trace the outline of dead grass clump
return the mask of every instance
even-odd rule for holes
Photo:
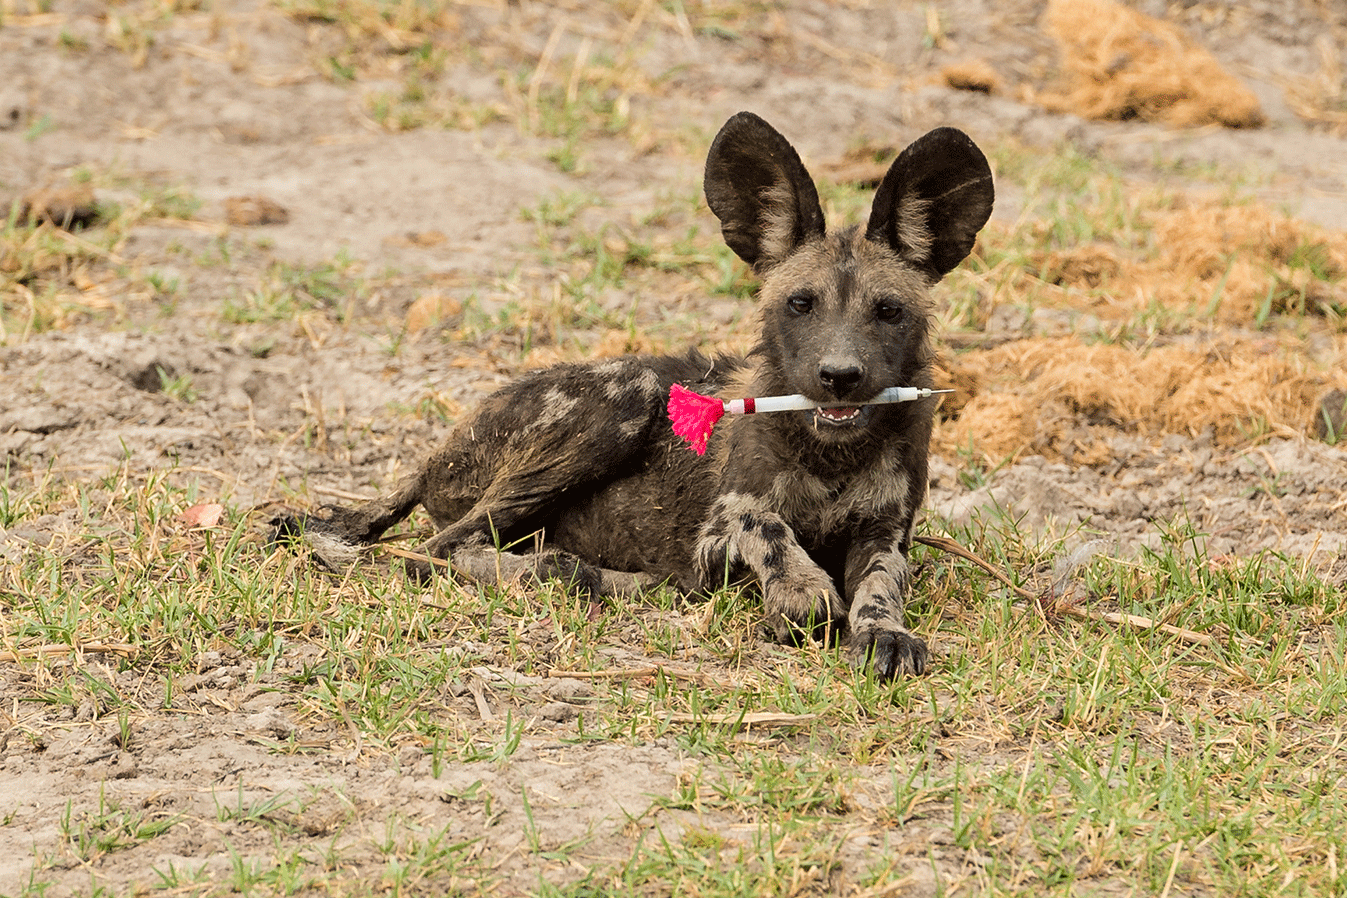
[[[613,358],[636,354],[655,354],[669,350],[667,346],[657,341],[644,331],[625,329],[609,329],[597,334],[592,341],[586,340],[579,351],[575,345],[548,344],[531,349],[524,358],[523,367],[529,369],[545,367],[577,360],[577,356],[587,359]]]
[[[354,48],[359,48],[361,54],[406,53],[424,46],[428,37],[442,38],[446,32],[456,33],[461,25],[458,15],[449,2],[414,2],[407,0],[389,3],[378,0],[277,0],[276,6],[287,15],[300,22],[338,25]]]
[[[1045,29],[1061,46],[1065,83],[1061,92],[1040,97],[1047,107],[1096,119],[1123,120],[1136,118],[1179,126],[1194,126],[1217,123],[1230,127],[1258,127],[1265,121],[1255,94],[1222,68],[1215,58],[1175,26],[1127,8],[1111,0],[1051,0],[1044,17]]]
[[[92,188],[87,184],[70,184],[66,185],[51,185],[31,191],[20,200],[18,220],[30,224],[48,222],[63,230],[72,230],[78,227],[87,227],[95,223],[99,215],[99,208]]]
[[[1347,308],[1347,293],[1340,281],[1347,270],[1347,233],[1327,232],[1259,206],[1221,206],[1209,204],[1171,210],[1155,216],[1154,227],[1157,254],[1137,275],[1147,281],[1146,290],[1167,306],[1182,309],[1204,295],[1215,298],[1217,318],[1247,324],[1268,313],[1338,313]]]
[[[1042,423],[1032,401],[1028,396],[1002,392],[980,392],[962,406],[956,419],[938,424],[933,445],[946,453],[970,448],[992,459],[998,459],[1036,452]]]
[[[1335,322],[1347,317],[1347,233],[1323,229],[1256,204],[1232,206],[1200,199],[1138,210],[1137,221],[1149,232],[1145,239],[1100,240],[1060,249],[1030,251],[1022,270],[1009,276],[1012,294],[1029,294],[1051,306],[1083,309],[1108,318],[1126,318],[1156,307],[1176,313],[1245,326],[1262,326],[1270,315],[1323,316]]]
[[[408,334],[417,334],[462,312],[462,302],[456,298],[436,291],[430,291],[417,298],[410,306],[405,315],[405,326]]]
[[[1343,66],[1343,49],[1339,47],[1332,34],[1325,32],[1316,37],[1315,45],[1320,57],[1320,67],[1313,76],[1291,79],[1285,85],[1285,94],[1288,104],[1297,114],[1307,121],[1326,125],[1338,133],[1347,132],[1347,75]]]
[[[0,224],[0,345],[23,340],[32,333],[64,325],[78,319],[84,311],[111,309],[110,288],[106,280],[106,272],[98,270],[98,247],[45,221],[35,227]]]
[[[941,69],[941,76],[947,86],[955,89],[986,93],[995,93],[1001,90],[1001,79],[997,72],[986,60],[978,58],[950,64]]]
[[[1123,261],[1115,250],[1106,243],[1091,243],[1073,248],[1040,254],[1035,258],[1036,274],[1039,279],[1058,286],[1077,286],[1093,289],[1117,281],[1125,272]]]
[[[264,196],[241,196],[225,198],[225,219],[228,224],[238,226],[251,227],[275,224],[286,224],[289,220],[289,211],[278,203]]]
[[[1180,433],[1191,437],[1209,429],[1219,446],[1246,443],[1274,430],[1302,432],[1310,425],[1326,388],[1347,385],[1347,373],[1309,371],[1297,354],[1265,347],[1255,355],[1236,355],[1220,348],[1200,350],[1182,346],[1165,346],[1148,351],[1108,344],[1082,345],[1072,339],[1040,339],[1021,341],[963,357],[963,365],[979,369],[990,390],[972,397],[957,420],[940,425],[935,443],[947,452],[971,446],[993,460],[1031,453],[1083,463],[1100,463],[1112,457],[1107,438],[1123,433],[1147,436]]]

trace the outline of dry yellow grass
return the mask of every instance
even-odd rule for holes
[[[1274,312],[1340,315],[1347,306],[1347,289],[1341,281],[1347,270],[1347,233],[1327,230],[1256,204],[1228,205],[1212,201],[1180,197],[1169,207],[1140,211],[1137,221],[1149,235],[1145,248],[1120,245],[1106,238],[1062,249],[1034,251],[1025,273],[1042,283],[1063,289],[1047,292],[1056,304],[1107,316],[1122,317],[1156,304],[1176,313],[1199,315],[1226,324],[1250,326]]]
[[[1118,120],[1136,118],[1179,126],[1196,126],[1216,123],[1230,127],[1257,127],[1265,121],[1256,96],[1179,28],[1108,0],[1052,0],[1044,17],[1045,30],[1061,45],[1063,81],[1060,91],[1039,98],[1050,108],[1098,119]]]
[[[941,77],[945,84],[956,89],[987,93],[996,93],[1002,89],[1002,80],[993,66],[984,59],[974,58],[946,65],[941,70]]]
[[[1315,369],[1294,345],[1280,346],[1272,339],[1198,348],[1174,344],[1148,350],[1112,344],[1083,344],[1073,338],[1034,338],[963,356],[959,366],[974,370],[986,386],[970,399],[956,418],[939,426],[935,444],[945,452],[971,447],[994,461],[1010,456],[1034,454],[1098,464],[1111,458],[1110,438],[1122,433],[1150,436],[1175,433],[1193,436],[1209,430],[1218,445],[1235,445],[1274,430],[1304,432],[1312,422],[1320,397],[1331,388],[1347,386],[1347,372]]]

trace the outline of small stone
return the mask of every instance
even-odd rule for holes
[[[289,219],[289,211],[279,203],[262,196],[229,197],[225,201],[225,220],[232,225],[248,227],[288,223]]]
[[[60,228],[68,230],[76,226],[89,226],[98,219],[98,211],[92,187],[86,184],[72,184],[46,187],[31,191],[21,200],[20,219],[32,222],[49,222]]]
[[[244,727],[247,731],[260,733],[282,739],[288,739],[294,736],[297,730],[296,725],[282,712],[274,707],[248,716],[244,721]]]
[[[14,88],[2,88],[0,92],[0,130],[8,130],[21,126],[27,118],[27,104],[23,95],[20,91]]]
[[[549,697],[557,701],[571,702],[579,698],[587,698],[593,694],[593,689],[589,683],[573,678],[565,677],[549,681],[544,690]]]
[[[462,304],[457,299],[435,292],[425,293],[411,304],[406,314],[406,326],[409,333],[418,333],[462,311]]]
[[[946,65],[941,71],[941,75],[947,86],[955,89],[986,93],[994,93],[1000,91],[1001,79],[995,69],[985,59],[977,58]]]
[[[565,702],[555,701],[543,705],[539,710],[539,716],[546,720],[557,722],[565,722],[577,716],[578,710],[575,706]]]
[[[119,752],[107,771],[108,779],[129,779],[134,778],[139,775],[138,765],[135,759],[129,752]]]

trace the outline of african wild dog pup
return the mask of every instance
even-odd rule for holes
[[[870,661],[879,677],[923,673],[928,647],[903,626],[914,516],[925,495],[933,400],[873,407],[860,404],[887,386],[931,386],[928,289],[968,254],[993,205],[992,177],[984,156],[965,134],[948,127],[932,131],[904,150],[881,181],[866,225],[827,232],[815,187],[792,146],[760,117],[742,112],[726,122],[711,147],[705,170],[705,195],[729,246],[759,274],[760,338],[748,358],[634,357],[534,371],[487,398],[394,493],[354,509],[326,506],[302,525],[321,541],[370,543],[422,504],[439,529],[424,551],[473,579],[562,576],[597,595],[618,596],[664,581],[695,594],[745,577],[760,586],[768,622],[781,640],[846,628],[853,662]],[[700,458],[673,434],[665,410],[670,387],[676,381],[696,391],[732,397],[802,393],[815,400],[855,406],[726,418]],[[522,542],[535,551],[497,554],[496,546]],[[541,531],[545,549],[526,539]],[[429,577],[430,567],[413,565],[413,573]]]

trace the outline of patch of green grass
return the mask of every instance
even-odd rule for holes
[[[395,894],[426,894],[475,880],[478,887],[485,888],[493,878],[477,856],[477,839],[461,839],[450,834],[455,828],[452,823],[436,826],[394,818],[387,821],[385,835],[379,846],[385,857],[384,868],[379,885]]]
[[[698,220],[703,213],[699,192],[679,191],[657,198],[654,205],[621,224],[599,198],[583,192],[561,191],[520,212],[536,226],[536,255],[543,269],[520,266],[494,285],[494,297],[479,293],[466,300],[458,341],[509,341],[525,356],[538,347],[555,346],[584,355],[591,351],[594,339],[607,337],[610,352],[614,333],[625,334],[629,351],[651,351],[697,344],[708,337],[708,329],[692,308],[670,307],[666,297],[725,296],[744,300],[744,318],[748,317],[754,282],[745,267],[714,234],[704,232]],[[664,302],[651,302],[650,297],[665,297]]]
[[[107,797],[104,791],[100,789],[97,808],[88,812],[76,812],[68,802],[59,822],[59,829],[66,849],[79,863],[92,864],[105,855],[137,846],[166,832],[179,822],[177,816],[143,812],[124,807],[118,802]]]
[[[1336,888],[1337,876],[1282,849],[1298,825],[1307,769],[1347,770],[1347,755],[1336,747],[1327,758],[1316,753],[1332,740],[1333,716],[1342,710],[1347,677],[1339,652],[1309,652],[1291,636],[1301,627],[1336,629],[1342,598],[1294,561],[1271,553],[1233,561],[1211,559],[1203,536],[1181,522],[1164,531],[1160,546],[1133,563],[1097,557],[1083,572],[1087,603],[1117,602],[1124,610],[1216,637],[1212,646],[1190,646],[1152,631],[1062,623],[1051,625],[982,582],[944,581],[969,598],[947,605],[953,596],[928,580],[942,606],[947,666],[932,687],[938,715],[969,735],[999,733],[1008,757],[992,765],[970,742],[934,779],[926,767],[894,777],[896,817],[944,808],[956,845],[985,857],[978,888],[994,891],[1033,881],[1056,892],[1091,887],[1116,876],[1146,892],[1203,887],[1225,894],[1274,894],[1282,881],[1303,880],[1310,891]],[[1001,528],[1002,542],[977,546],[985,555],[1021,571],[1034,565],[1022,555],[1024,535]],[[1305,837],[1306,856],[1322,858],[1342,850],[1342,836],[1324,829]],[[1318,795],[1313,800],[1330,819],[1347,819],[1347,802]],[[1291,743],[1303,750],[1300,760],[1285,764]],[[1203,698],[1215,694],[1229,697],[1213,706]]]
[[[494,794],[479,782],[444,799],[498,821],[505,801],[520,814],[524,852],[540,864],[580,862],[589,874],[542,878],[529,887],[558,894],[676,887],[686,894],[719,895],[834,888],[839,875],[868,889],[921,872],[952,893],[1035,889],[1061,895],[1120,884],[1143,891],[1274,894],[1287,879],[1314,893],[1343,886],[1326,859],[1342,855],[1347,806],[1337,787],[1347,768],[1337,723],[1347,711],[1344,598],[1296,561],[1272,553],[1235,561],[1210,556],[1204,536],[1182,521],[1165,528],[1152,549],[1131,560],[1083,556],[1040,609],[958,560],[920,549],[911,615],[914,628],[934,642],[934,670],[925,678],[882,684],[828,646],[781,647],[764,641],[753,594],[721,589],[708,610],[658,590],[636,604],[598,608],[555,583],[539,588],[462,588],[440,580],[424,592],[372,557],[344,576],[324,574],[301,552],[276,551],[253,538],[242,514],[211,530],[184,530],[173,521],[194,496],[171,472],[138,479],[117,470],[85,483],[9,480],[0,505],[11,524],[60,509],[76,510],[81,553],[73,560],[59,546],[31,552],[3,570],[7,646],[128,642],[140,651],[98,673],[85,666],[44,665],[43,705],[113,715],[123,744],[140,746],[145,715],[183,712],[199,699],[170,685],[196,675],[198,658],[226,652],[259,687],[292,695],[302,719],[331,727],[334,751],[380,759],[407,745],[423,745],[434,770],[504,771],[544,740],[581,759],[591,747],[672,745],[686,762],[673,788],[633,817],[616,855],[608,828],[559,837],[535,811],[530,793]],[[314,888],[327,870],[359,870],[363,882],[417,891],[451,882],[488,883],[500,872],[490,830],[394,817],[373,825],[353,806],[336,826],[362,821],[374,843],[335,843],[329,858],[304,841],[317,822],[311,796],[253,790],[241,783],[217,797],[216,820],[277,841],[265,856],[235,848],[227,880],[241,889]],[[988,516],[955,535],[1035,591],[1061,566],[1067,537],[1032,534],[1005,517]],[[99,810],[67,814],[65,844],[89,863],[154,838],[162,819],[107,801]],[[540,730],[537,688],[551,670],[590,672],[634,664],[610,658],[615,645],[661,666],[650,672],[594,678],[572,730]],[[1212,637],[1207,646],[1151,629],[1063,616],[1053,602],[1113,608]],[[190,868],[160,869],[165,882],[196,883]],[[272,752],[314,751],[281,738]],[[375,865],[355,860],[374,845]]]
[[[145,222],[163,218],[191,219],[200,207],[200,200],[182,187],[137,181],[118,174],[80,169],[73,174],[73,183],[135,190],[139,195],[133,202],[115,203],[94,197],[94,222],[66,230],[45,222],[22,220],[17,201],[0,221],[0,345],[22,342],[37,333],[70,327],[87,320],[125,319],[134,304],[171,297],[179,290],[179,283],[153,270],[144,271],[120,255],[129,232]]]
[[[198,393],[192,386],[190,376],[185,374],[171,374],[160,367],[156,368],[160,381],[160,389],[163,394],[178,401],[186,403],[193,403],[198,397]]]
[[[47,114],[43,114],[28,125],[23,132],[23,136],[25,140],[31,142],[37,140],[43,135],[50,132],[56,127],[53,119]]]
[[[243,785],[241,780],[230,803],[221,804],[217,796],[217,813],[219,821],[232,821],[244,823],[254,823],[273,820],[279,817],[282,812],[288,812],[296,802],[292,796],[284,794],[270,795],[266,798],[252,799],[245,796]]]
[[[615,888],[640,894],[654,887],[670,894],[716,896],[785,894],[827,894],[837,867],[841,841],[839,833],[818,830],[802,824],[784,823],[751,826],[730,838],[695,830],[685,842],[660,830],[646,835],[612,879]]]
[[[350,259],[340,254],[330,262],[312,266],[275,262],[270,265],[255,287],[245,288],[235,297],[224,302],[221,314],[225,321],[236,324],[243,323],[297,321],[313,314],[342,323],[350,320],[359,301],[366,293],[365,281],[356,275],[356,267]]]
[[[399,132],[434,126],[467,130],[480,129],[489,123],[506,117],[506,113],[496,104],[469,101],[455,94],[451,86],[440,81],[444,62],[443,51],[435,51],[428,61],[417,56],[397,91],[375,91],[364,100],[369,118],[388,131]],[[353,68],[343,66],[334,59],[332,63],[335,80],[353,80],[356,76]]]

